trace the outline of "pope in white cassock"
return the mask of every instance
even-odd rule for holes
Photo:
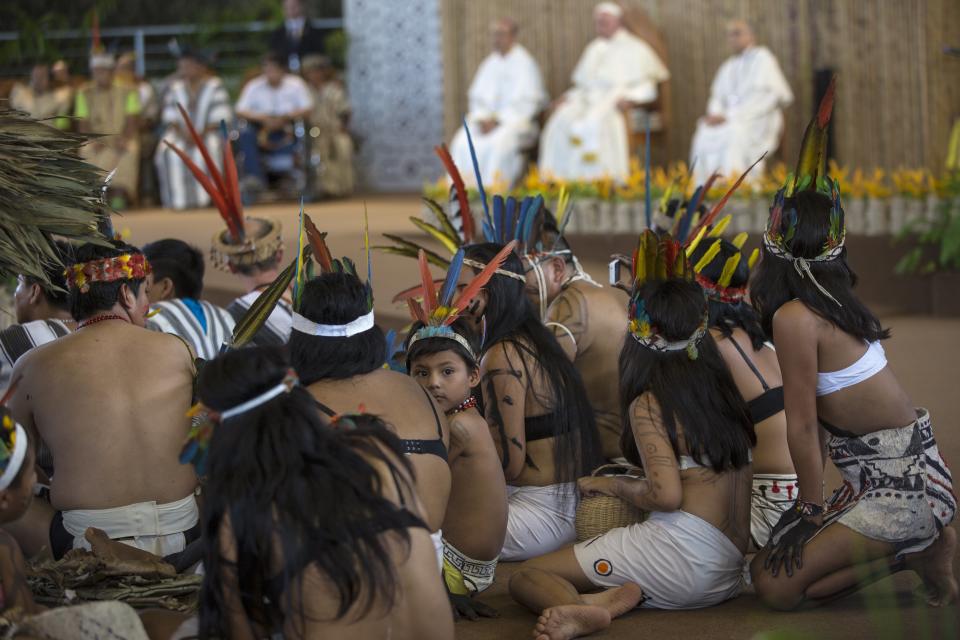
[[[669,78],[669,72],[650,45],[627,31],[622,25],[622,8],[611,2],[602,2],[593,10],[597,37],[587,46],[572,74],[573,87],[560,98],[559,104],[545,126],[541,142],[539,165],[540,173],[563,179],[592,179],[606,176],[625,181],[629,173],[629,146],[624,112],[636,104],[647,104],[657,99],[659,83]]]
[[[696,161],[694,172],[695,185],[702,183],[715,171],[725,175],[741,173],[765,152],[773,152],[778,147],[783,127],[782,109],[793,102],[793,94],[774,55],[765,47],[756,45],[754,36],[749,26],[744,21],[734,21],[727,26],[727,37],[734,54],[720,66],[712,85],[706,115],[700,119],[691,146],[691,162]],[[752,173],[759,176],[763,170],[762,162]]]
[[[481,64],[469,89],[469,111],[467,118],[478,161],[482,180],[491,182],[500,181],[511,185],[521,178],[525,170],[523,149],[532,146],[538,133],[537,115],[546,106],[547,98],[538,64],[527,50],[516,41],[518,27],[512,20],[502,19],[493,23],[491,29],[494,50]],[[466,183],[472,187],[476,184],[465,130],[461,126],[451,142],[451,154]]]

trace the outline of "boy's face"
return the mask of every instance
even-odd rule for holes
[[[479,370],[475,367],[468,367],[464,360],[455,352],[451,350],[419,357],[411,362],[410,375],[425,389],[431,394],[443,411],[450,411],[469,397],[472,388],[479,383]]]
[[[32,501],[34,489],[37,479],[34,449],[30,446],[22,463],[20,476],[17,483],[0,492],[0,522],[12,522],[20,519],[27,510]]]

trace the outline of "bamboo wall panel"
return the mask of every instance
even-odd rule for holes
[[[943,46],[960,46],[960,3],[956,0],[626,0],[625,7],[644,9],[666,39],[671,82],[671,129],[657,155],[662,160],[686,159],[697,119],[705,110],[711,79],[728,54],[724,26],[729,19],[743,17],[751,22],[761,44],[768,46],[777,57],[795,94],[795,103],[786,110],[786,131],[779,157],[795,158],[803,128],[814,110],[813,71],[832,67],[840,76],[835,114],[834,149],[837,161],[860,167],[926,166],[938,171],[942,166],[952,120],[960,116],[960,59],[944,55]],[[466,91],[478,65],[489,52],[489,23],[499,16],[509,16],[520,22],[520,40],[539,62],[549,94],[555,98],[569,86],[569,76],[583,49],[593,36],[592,15],[594,0],[440,0],[443,14],[445,130],[450,137],[466,109]]]

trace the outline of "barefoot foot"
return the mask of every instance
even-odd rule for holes
[[[539,618],[532,636],[537,640],[569,640],[605,629],[610,625],[611,617],[608,611],[604,607],[588,605],[563,605],[546,609]]]
[[[619,587],[608,589],[596,594],[585,594],[580,597],[584,604],[602,607],[606,609],[610,614],[611,619],[619,617],[636,607],[644,596],[641,587],[635,583],[627,583]]]
[[[920,576],[923,581],[923,595],[930,606],[940,607],[945,606],[957,601],[958,597],[958,584],[953,572],[953,561],[957,544],[957,533],[952,527],[946,527],[941,530],[939,537],[929,549],[909,564]]]

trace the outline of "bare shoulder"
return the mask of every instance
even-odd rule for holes
[[[502,340],[489,348],[484,354],[481,360],[481,369],[488,371],[492,369],[504,368],[517,362],[519,358],[519,351],[517,347],[513,342],[506,340]]]
[[[629,408],[629,412],[633,422],[641,421],[642,422],[661,423],[661,411],[659,403],[653,393],[649,391],[645,391],[631,402]]]
[[[451,431],[457,430],[466,432],[473,437],[486,436],[489,432],[489,426],[485,419],[474,409],[456,414],[451,420]]]
[[[808,307],[801,300],[792,300],[782,305],[774,314],[773,319],[773,323],[774,327],[780,326],[784,328],[791,327],[801,327],[816,328],[822,320],[817,314]]]

